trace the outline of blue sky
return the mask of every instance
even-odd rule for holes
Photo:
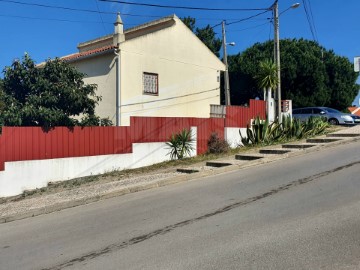
[[[229,23],[257,14],[262,11],[239,11],[235,10],[225,11],[188,10],[182,9],[147,7],[134,5],[104,2],[96,0],[0,0],[0,18],[2,41],[0,45],[0,68],[11,65],[12,61],[23,56],[26,51],[38,63],[50,57],[63,56],[77,51],[76,44],[113,32],[113,23],[116,18],[116,12],[121,11],[125,29],[174,13],[179,17],[190,16],[196,18],[198,27],[203,27],[209,24],[213,26],[225,20]],[[360,0],[306,0],[312,5],[308,9],[311,13],[315,28],[315,38],[312,34],[305,11],[303,0],[279,0],[279,9],[280,13],[298,1],[301,5],[297,8],[288,10],[280,16],[280,38],[303,38],[317,41],[327,49],[333,49],[336,54],[347,57],[352,63],[355,56],[360,56]],[[227,48],[229,55],[238,53],[258,42],[262,42],[273,38],[273,28],[270,21],[271,13],[270,12],[246,21],[232,24],[227,26],[227,42],[236,41],[236,46]],[[174,6],[187,6],[211,8],[236,9],[254,9],[269,8],[274,0],[259,0],[255,1],[247,0],[199,0],[195,1],[185,0],[151,0],[129,0],[129,2],[140,3],[147,3]],[[220,37],[222,27],[218,26],[213,28]],[[55,6],[63,8],[42,7],[41,5]],[[77,11],[68,9],[80,9],[94,12]]]

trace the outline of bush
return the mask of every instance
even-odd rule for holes
[[[264,144],[269,144],[288,140],[293,139],[300,139],[321,134],[325,131],[329,124],[321,118],[311,117],[307,121],[303,122],[297,119],[293,119],[290,117],[284,117],[282,123],[276,121],[270,124],[267,120],[262,120],[258,117],[253,121],[252,125],[247,127],[246,136],[243,137],[239,129],[239,132],[242,142],[245,146],[251,144],[251,145]]]
[[[172,134],[167,143],[169,149],[170,149],[169,153],[170,157],[172,160],[177,159],[182,159],[187,156],[190,156],[191,152],[191,151],[195,150],[192,144],[193,142],[191,130],[183,129],[182,131],[176,134]]]
[[[228,152],[230,148],[228,143],[226,140],[222,139],[219,138],[217,133],[215,132],[213,132],[210,136],[210,137],[207,143],[208,148],[207,152],[210,153],[226,153]]]

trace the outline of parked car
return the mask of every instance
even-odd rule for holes
[[[353,114],[351,114],[351,116],[353,119],[355,124],[360,124],[360,116]]]
[[[304,108],[301,108],[293,109],[292,113],[294,118],[297,119],[304,121],[311,117],[322,117],[326,119],[329,123],[333,125],[342,124],[354,124],[354,120],[350,114],[343,113],[335,109],[330,108],[326,107],[308,107]]]

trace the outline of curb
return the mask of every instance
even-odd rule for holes
[[[101,200],[108,199],[124,195],[151,189],[170,185],[200,179],[205,177],[236,171],[240,169],[245,169],[250,167],[257,166],[274,162],[287,158],[296,157],[309,153],[321,151],[322,149],[329,148],[358,141],[360,141],[360,137],[353,137],[351,138],[343,138],[338,141],[317,145],[313,147],[291,152],[277,156],[265,157],[260,159],[249,161],[244,164],[234,164],[227,166],[214,169],[206,170],[190,174],[186,174],[156,181],[148,183],[130,186],[125,188],[92,197],[65,202],[58,203],[53,205],[30,210],[25,213],[14,214],[0,218],[0,224],[37,216],[51,213],[74,207],[88,204],[100,201]]]

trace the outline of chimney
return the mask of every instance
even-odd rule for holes
[[[114,33],[113,42],[114,46],[120,47],[120,43],[121,43],[125,41],[125,37],[123,29],[123,23],[120,16],[120,12],[119,14],[118,12],[116,21],[114,24]]]

